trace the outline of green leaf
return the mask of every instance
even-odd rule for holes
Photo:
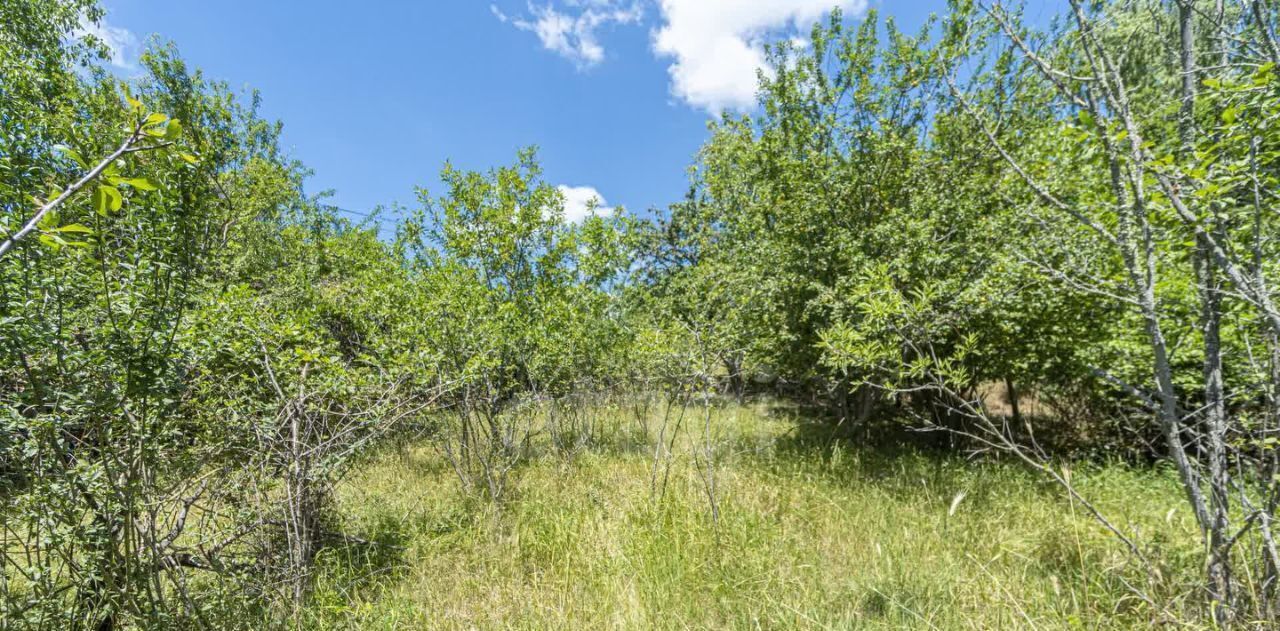
[[[151,113],[144,121],[144,126],[157,126],[162,124],[169,120],[168,116],[158,113]]]
[[[150,191],[158,190],[158,186],[153,183],[149,180],[145,178],[116,178],[116,182],[132,187],[139,190]]]
[[[112,211],[117,211],[121,209],[123,202],[122,196],[119,190],[113,187],[99,187],[102,188],[109,201],[109,209]]]
[[[182,131],[182,125],[180,119],[171,119],[166,127],[164,137],[166,140],[173,141],[180,138]]]
[[[1223,122],[1229,125],[1234,124],[1238,117],[1239,111],[1238,107],[1233,106],[1226,109],[1222,112],[1222,118]]]
[[[127,102],[135,112],[140,113],[143,109],[143,104],[132,96],[127,87],[123,88],[125,99]]]
[[[106,195],[103,191],[103,187],[97,187],[92,194],[92,204],[94,211],[100,215],[106,215],[108,210],[108,201]]]
[[[123,201],[122,196],[118,189],[110,186],[100,185],[94,190],[93,197],[93,204],[95,212],[104,216],[111,212],[117,211],[122,207]]]
[[[90,168],[78,152],[68,146],[59,144],[55,146],[54,149],[66,155],[84,169],[88,170]]]
[[[179,156],[181,159],[189,164],[194,165],[198,164],[199,160],[196,156],[188,153],[180,153]]]
[[[52,228],[57,223],[58,215],[57,211],[51,211],[42,216],[36,225],[41,231],[46,231]]]
[[[55,229],[51,232],[64,233],[74,233],[93,234],[93,229],[78,223],[73,223]]]

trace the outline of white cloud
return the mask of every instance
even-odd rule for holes
[[[492,3],[489,8],[498,20],[537,35],[543,46],[587,69],[604,60],[606,51],[598,35],[602,27],[613,24],[629,25],[641,23],[645,3],[656,7],[659,20],[652,33],[652,50],[657,57],[669,60],[670,92],[677,100],[717,115],[724,110],[747,110],[754,106],[758,81],[757,72],[767,66],[763,47],[767,41],[789,40],[801,48],[807,46],[807,30],[836,7],[851,16],[863,13],[871,0],[546,0],[545,5],[528,0],[526,16],[511,16]]]
[[[567,223],[578,223],[592,214],[592,203],[594,202],[594,214],[603,216],[613,214],[614,208],[606,206],[606,201],[595,188],[588,186],[575,187],[562,185],[557,187],[564,198],[564,215]]]
[[[660,56],[674,59],[668,70],[671,80],[671,90],[674,96],[687,103],[715,114],[728,109],[746,109],[754,105],[758,70],[765,65],[763,46],[766,40],[781,33],[793,37],[837,7],[853,15],[866,9],[868,0],[657,0],[664,24],[653,35],[653,50]]]
[[[73,33],[74,37],[81,38],[91,35],[107,47],[109,64],[120,69],[131,70],[136,69],[136,62],[140,46],[138,38],[129,30],[111,25],[104,21],[94,23],[82,18],[80,28]]]
[[[539,6],[530,2],[527,7],[531,15],[528,19],[508,16],[495,5],[490,5],[491,12],[503,23],[509,23],[522,30],[536,34],[544,47],[572,61],[580,68],[590,68],[604,60],[605,50],[599,40],[597,32],[601,27],[611,24],[631,24],[639,22],[643,14],[639,2],[624,6],[620,0],[565,0],[566,10],[562,11],[549,4]]]

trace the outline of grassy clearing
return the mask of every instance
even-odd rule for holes
[[[326,550],[309,623],[327,628],[689,628],[838,629],[1143,628],[1157,616],[1120,583],[1140,577],[1111,538],[1058,490],[1012,464],[966,461],[905,451],[891,455],[824,440],[799,438],[809,426],[791,414],[760,405],[717,409],[712,420],[719,521],[714,520],[696,455],[702,452],[703,437],[687,425],[670,458],[659,463],[656,486],[653,450],[629,428],[628,412],[607,410],[620,438],[568,460],[548,453],[534,457],[515,474],[514,493],[501,507],[463,495],[446,462],[426,443],[408,445],[376,456],[339,488],[338,510],[344,529],[388,544]],[[1112,466],[1083,468],[1073,474],[1081,489],[1120,522],[1134,529],[1160,567],[1162,579],[1152,596],[1185,592],[1196,582],[1193,520],[1180,501],[1175,480],[1165,472]],[[670,477],[664,491],[660,482],[669,461]]]

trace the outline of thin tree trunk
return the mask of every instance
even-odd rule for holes
[[[1231,601],[1231,584],[1229,550],[1229,502],[1230,482],[1226,450],[1226,419],[1221,348],[1221,289],[1211,260],[1200,249],[1194,258],[1201,309],[1200,321],[1204,354],[1202,369],[1203,387],[1205,401],[1202,410],[1204,425],[1204,450],[1208,465],[1211,519],[1208,530],[1209,550],[1208,576],[1214,596],[1221,603],[1228,606]]]
[[[1012,378],[1006,376],[1004,380],[1006,388],[1006,397],[1010,405],[1011,409],[1012,420],[1019,426],[1024,422],[1021,414],[1017,391]]]
[[[1210,521],[1207,525],[1209,551],[1207,574],[1215,621],[1221,624],[1225,623],[1232,601],[1229,550],[1229,478],[1226,459],[1226,426],[1221,353],[1221,296],[1218,275],[1212,255],[1201,240],[1197,240],[1197,246],[1192,258],[1196,274],[1197,290],[1201,306],[1200,323],[1203,347],[1202,384],[1204,396],[1203,416],[1205,429],[1203,446],[1208,465]],[[1195,155],[1195,105],[1199,76],[1196,57],[1194,0],[1178,0],[1178,11],[1182,84],[1178,125],[1181,159],[1189,160]]]

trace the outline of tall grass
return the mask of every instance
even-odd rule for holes
[[[1193,516],[1182,507],[1175,479],[1167,471],[1081,465],[1071,474],[1081,490],[1133,531],[1159,566],[1161,593],[1149,595],[1169,608],[1155,612],[1124,585],[1140,578],[1123,548],[1057,489],[1011,463],[968,461],[905,449],[888,452],[830,440],[793,413],[761,404],[714,409],[712,458],[719,518],[713,520],[707,491],[704,437],[699,429],[679,434],[670,455],[653,451],[660,420],[649,420],[647,441],[626,406],[597,409],[609,439],[567,458],[539,449],[513,473],[510,492],[501,505],[463,494],[445,459],[425,440],[386,450],[370,460],[337,491],[342,528],[370,541],[324,550],[315,594],[305,622],[317,628],[413,629],[681,628],[845,629],[1140,628],[1192,614],[1195,604],[1178,600],[1199,585]]]

